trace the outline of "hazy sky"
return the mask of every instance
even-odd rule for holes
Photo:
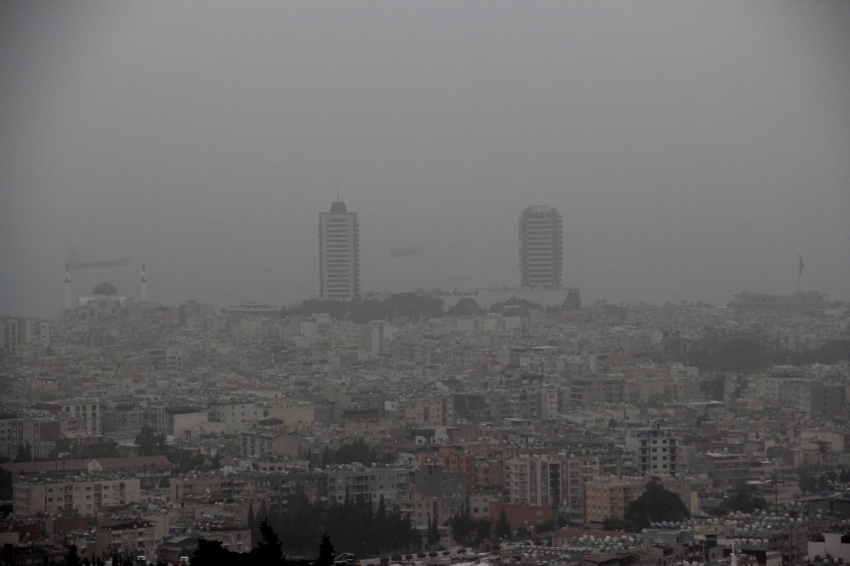
[[[100,279],[114,282],[121,293],[137,297],[139,264],[148,264],[150,299],[173,305],[192,297],[220,306],[248,299],[291,304],[318,293],[318,213],[329,208],[339,183],[343,201],[360,215],[362,290],[519,285],[517,217],[527,204],[555,205],[564,216],[565,284],[580,287],[584,299],[620,302],[700,300],[726,304],[740,290],[787,292],[796,290],[798,253],[806,261],[802,288],[821,290],[836,299],[850,299],[850,2],[428,2],[2,2],[0,25],[0,313],[55,316],[62,305],[62,267],[73,246],[84,261],[130,256],[132,268],[75,273],[74,294],[87,294]],[[424,246],[421,258],[389,258],[388,247]]]

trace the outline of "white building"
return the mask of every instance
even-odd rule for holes
[[[661,428],[657,422],[647,428],[631,429],[626,439],[626,447],[635,454],[640,472],[644,475],[655,475],[659,476],[675,474],[679,469],[678,439],[674,430]]]

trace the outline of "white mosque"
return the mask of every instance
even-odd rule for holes
[[[74,309],[71,294],[71,281],[69,268],[66,264],[65,279],[65,308],[66,312],[74,311],[79,317],[101,317],[117,315],[126,305],[133,303],[132,299],[119,294],[115,286],[107,282],[97,283],[88,296],[80,296]],[[141,274],[140,302],[147,302],[147,278],[144,264],[143,263]]]

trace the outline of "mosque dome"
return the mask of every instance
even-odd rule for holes
[[[92,296],[102,296],[117,295],[118,293],[116,288],[111,284],[107,282],[101,282],[94,287],[91,293]]]

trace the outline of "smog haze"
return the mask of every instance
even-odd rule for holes
[[[73,272],[75,294],[84,294],[101,279],[113,282],[122,294],[137,296],[140,263],[146,263],[151,300],[170,305],[193,297],[220,306],[243,301],[295,304],[318,293],[318,217],[338,197],[359,214],[362,291],[518,286],[517,217],[527,205],[554,205],[564,218],[564,285],[579,288],[586,301],[633,302],[704,301],[723,305],[742,290],[788,293],[797,290],[798,257],[806,261],[801,287],[828,293],[833,300],[850,300],[850,3],[728,2],[640,2],[352,2],[256,3],[198,2],[5,2],[0,21],[0,313],[55,316],[61,311],[63,270],[73,249],[84,262],[131,257],[130,267]],[[423,247],[422,256],[390,258],[390,247]]]

